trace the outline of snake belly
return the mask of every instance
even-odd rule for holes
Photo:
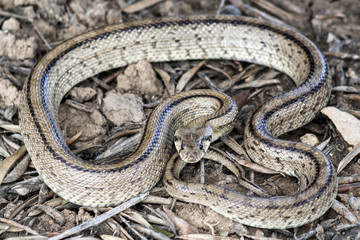
[[[20,109],[20,123],[25,144],[36,168],[46,184],[57,194],[71,202],[85,206],[101,207],[117,205],[151,189],[160,180],[171,151],[174,132],[176,127],[183,125],[213,109],[207,102],[211,102],[218,106],[219,115],[213,117],[219,125],[227,125],[229,120],[228,114],[233,114],[234,102],[224,94],[208,90],[198,90],[179,94],[167,99],[152,112],[144,128],[143,134],[136,151],[127,159],[118,163],[109,165],[95,165],[87,163],[72,154],[61,135],[58,120],[58,108],[62,98],[72,87],[87,78],[107,70],[120,67],[146,59],[151,62],[158,62],[197,59],[230,59],[251,62],[272,67],[290,76],[298,86],[293,90],[282,94],[266,103],[253,114],[245,131],[245,146],[252,159],[270,168],[292,175],[305,174],[308,181],[308,188],[292,196],[269,198],[258,198],[225,192],[216,194],[204,186],[203,197],[215,199],[213,208],[230,218],[248,225],[266,228],[285,228],[298,226],[318,218],[331,206],[337,191],[336,176],[331,162],[319,151],[307,145],[277,139],[276,137],[309,122],[326,103],[329,97],[330,86],[325,59],[314,44],[302,35],[265,22],[249,18],[226,16],[210,17],[209,16],[138,21],[108,26],[80,35],[64,42],[46,54],[33,68],[23,87],[23,97]],[[185,201],[199,202],[199,195]],[[181,195],[181,188],[173,193]]]

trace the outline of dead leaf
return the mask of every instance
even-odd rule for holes
[[[327,107],[321,110],[321,112],[329,118],[334,124],[336,128],[347,143],[353,146],[360,144],[360,120],[348,113],[340,110],[334,107]]]

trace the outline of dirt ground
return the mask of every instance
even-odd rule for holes
[[[301,128],[286,134],[282,138],[317,145],[322,142],[324,151],[336,168],[348,162],[339,173],[339,191],[336,204],[323,216],[311,223],[294,229],[282,230],[267,230],[250,227],[232,221],[208,208],[197,204],[175,201],[167,194],[161,180],[151,192],[148,199],[100,223],[72,232],[70,236],[77,239],[269,239],[360,239],[360,177],[360,161],[357,155],[360,151],[360,2],[356,0],[307,0],[303,1],[259,0],[235,0],[139,1],[111,0],[0,0],[0,233],[0,239],[44,239],[55,236],[107,211],[108,209],[83,207],[64,201],[42,183],[28,155],[17,156],[23,144],[18,123],[18,111],[22,86],[33,65],[48,51],[65,40],[93,29],[116,23],[150,18],[226,14],[249,16],[285,25],[306,36],[316,44],[326,57],[333,83],[332,95],[328,105],[333,107],[326,110],[310,123]],[[247,63],[228,61],[199,60],[151,64],[145,61],[120,69],[115,69],[92,77],[74,88],[66,95],[59,108],[59,122],[64,135],[70,138],[82,132],[69,147],[75,154],[85,160],[99,164],[113,160],[114,156],[124,158],[131,153],[139,139],[141,128],[155,105],[172,94],[182,76],[194,67],[198,66],[191,79],[185,86],[183,91],[195,88],[207,88],[210,84],[204,80],[204,75],[221,88],[231,79],[239,78],[239,82],[226,92],[235,98],[240,108],[240,116],[236,126],[230,136],[242,144],[245,123],[253,111],[262,103],[284,91],[291,89],[294,85],[288,77],[272,69]],[[298,192],[298,183],[296,179],[278,174],[273,175],[257,173],[246,168],[245,176],[273,195],[289,195]],[[207,183],[215,184],[248,194],[249,190],[239,186],[236,177],[220,164],[210,161],[205,161],[205,177]],[[181,175],[183,182],[200,182],[200,163],[185,167]],[[225,151],[233,153],[221,140],[213,144]]]

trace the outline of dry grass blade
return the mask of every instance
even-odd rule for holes
[[[232,89],[235,90],[237,90],[249,88],[258,88],[269,85],[279,84],[281,82],[277,79],[270,79],[266,80],[256,80],[249,82],[244,83],[233,87]]]
[[[76,133],[73,137],[69,138],[66,142],[67,145],[70,145],[78,139],[81,135],[83,131],[78,131],[80,132]]]
[[[221,141],[238,154],[240,155],[244,155],[248,162],[249,161],[250,163],[250,158],[248,156],[246,152],[241,145],[239,145],[237,141],[235,141],[232,137],[228,136],[225,136],[221,138]]]
[[[147,214],[144,216],[147,221],[153,224],[161,225],[166,226],[168,225],[166,221],[152,214],[148,214],[150,213]]]
[[[19,145],[8,138],[9,137],[3,136],[2,139],[6,145],[10,148],[12,148],[16,150],[20,148],[20,145]]]
[[[171,211],[169,209],[163,208],[164,211],[171,221],[173,222],[177,229],[179,229],[179,233],[180,235],[187,234],[198,233],[198,232],[197,228],[193,226],[183,219],[176,215]]]
[[[5,176],[8,172],[11,167],[15,164],[18,159],[19,159],[25,154],[26,150],[25,146],[23,146],[19,148],[14,154],[9,157],[8,157],[1,163],[0,168],[0,186]]]
[[[228,153],[226,154],[233,159],[242,166],[246,167],[260,173],[267,174],[278,174],[278,172],[272,170],[264,167],[260,165],[249,161],[243,160],[234,154]]]
[[[356,147],[344,157],[341,161],[338,166],[337,173],[339,173],[351,162],[354,157],[360,153],[360,145]]]
[[[35,195],[33,196],[28,199],[22,204],[15,209],[11,214],[9,218],[9,219],[13,219],[24,209],[29,205],[35,202],[36,202],[37,199],[37,195]]]
[[[140,239],[142,240],[146,240],[146,237],[135,229],[130,225],[129,220],[128,222],[125,218],[118,214],[113,217],[119,220],[117,221],[124,223],[127,227],[129,229]],[[120,224],[120,228],[121,232],[131,240],[133,240],[129,233],[123,228],[122,228]]]
[[[125,240],[127,239],[119,237],[108,235],[100,235],[101,239],[106,240]],[[96,238],[95,238],[93,239],[98,239]]]
[[[0,147],[0,156],[2,156],[6,158],[10,156],[10,153],[2,147]]]
[[[163,234],[154,230],[155,229],[145,227],[141,225],[135,224],[134,225],[133,223],[132,228],[136,229],[136,230],[154,238],[154,239],[163,240],[171,240],[170,238]]]
[[[162,1],[164,0],[142,0],[132,4],[131,4],[123,8],[122,11],[126,13],[134,13],[140,11],[149,7]]]
[[[214,66],[210,64],[205,64],[205,66],[224,75],[228,80],[233,81],[233,80],[225,71],[220,68]]]
[[[271,2],[276,5],[283,8],[284,9],[290,12],[292,12],[298,14],[305,14],[307,10],[302,7],[304,6],[298,5],[297,1],[292,2],[288,1],[278,0],[272,0]]]
[[[291,20],[293,17],[293,15],[285,11],[268,1],[260,0],[252,0],[250,1],[256,4],[262,8],[270,12],[280,18],[286,21]]]
[[[172,95],[175,93],[175,84],[170,81],[171,79],[170,75],[165,71],[162,69],[154,67],[154,69],[160,76],[169,94]]]
[[[166,224],[173,232],[174,233],[176,233],[176,229],[174,224],[173,223],[165,213],[159,209],[154,209],[151,207],[147,205],[145,205],[143,206],[147,209],[157,217],[161,218]]]
[[[10,183],[15,181],[21,177],[25,172],[27,169],[30,162],[30,157],[31,156],[27,155],[20,161],[19,165],[18,163],[11,172],[7,174],[8,175],[4,178],[2,183]]]
[[[159,208],[157,209],[155,209],[155,211],[158,215],[159,216],[168,223],[168,225],[173,233],[175,234],[176,233],[176,229],[174,224],[169,217],[164,211]],[[163,208],[164,209],[165,209],[164,205]]]
[[[94,109],[90,107],[85,105],[85,104],[80,103],[70,99],[68,99],[64,102],[70,106],[74,108],[85,112],[92,113],[94,112]]]
[[[244,90],[239,92],[234,95],[232,95],[233,100],[235,101],[237,106],[238,106],[238,109],[241,109],[247,102],[249,98],[250,92],[248,90]]]
[[[124,217],[128,219],[138,223],[139,224],[143,225],[147,227],[151,227],[151,224],[140,214],[136,212],[129,209],[119,213]]]
[[[233,237],[217,236],[206,234],[185,234],[187,235],[182,235],[177,237],[177,239],[190,240],[236,240],[240,238],[236,237]],[[266,238],[269,239],[271,238]]]
[[[133,135],[138,133],[142,130],[140,129],[130,129],[126,130],[123,131],[119,132],[118,132],[108,138],[105,142],[106,143],[112,140],[126,136],[131,135]]]
[[[197,74],[200,78],[205,84],[208,88],[212,89],[222,92],[224,91],[218,87],[204,72],[198,72]]]
[[[247,4],[246,4],[239,0],[231,0],[230,2],[248,15],[251,16],[258,17],[260,16],[265,19],[276,24],[284,26],[292,30],[292,31],[299,32],[298,30],[293,27],[289,26],[289,25],[282,21],[277,18],[273,17],[266,13]]]
[[[176,93],[178,93],[182,91],[186,85],[200,68],[206,63],[205,59],[204,61],[202,61],[194,67],[190,69],[182,75],[177,84],[176,89]]]
[[[359,89],[355,87],[351,86],[337,86],[332,88],[332,92],[337,92],[352,93],[359,93]]]
[[[330,138],[327,139],[317,145],[316,148],[322,151],[323,151],[328,144],[329,144],[330,140]]]
[[[1,124],[0,127],[6,130],[13,132],[20,133],[21,131],[21,129],[19,125],[9,124]]]

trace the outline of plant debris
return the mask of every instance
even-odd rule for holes
[[[345,0],[339,1],[317,0],[297,1],[265,0],[186,0],[182,1],[168,0],[111,1],[107,0],[88,1],[84,0],[1,0],[0,5],[0,95],[0,239],[61,239],[69,237],[97,239],[178,239],[332,239],[359,239],[360,199],[359,122],[360,114],[360,20],[358,0]],[[333,89],[328,108],[308,125],[282,136],[282,138],[317,145],[320,141],[324,152],[338,169],[339,191],[336,203],[324,216],[310,224],[286,231],[257,229],[236,223],[203,206],[174,200],[165,192],[161,182],[151,191],[132,200],[130,205],[123,204],[114,208],[86,208],[64,201],[43,184],[25,151],[19,131],[17,114],[22,86],[33,65],[50,49],[67,39],[90,30],[118,22],[159,17],[173,17],[187,15],[212,15],[225,13],[260,18],[286,26],[310,38],[323,52],[327,59],[333,83]],[[235,61],[216,60],[186,61],[154,64],[144,61],[119,69],[102,73],[85,81],[67,94],[59,109],[59,116],[62,134],[68,138],[77,135],[70,147],[74,154],[95,163],[110,162],[116,157],[131,154],[140,136],[139,131],[152,107],[175,92],[185,91],[195,88],[216,88],[235,96],[241,107],[238,122],[230,136],[241,144],[245,124],[250,115],[261,103],[282,92],[294,87],[292,81],[285,75],[262,66]],[[251,169],[239,167],[241,175],[271,194],[292,194],[298,191],[298,185],[295,179],[277,174],[257,173],[258,165],[246,164],[247,158],[240,154],[235,157]],[[217,184],[245,193],[249,193],[237,183],[237,178],[219,164],[209,161],[205,163],[206,183]],[[182,180],[189,182],[200,182],[198,165],[190,165],[183,170]],[[234,156],[224,139],[213,144]],[[148,195],[147,199],[128,209],[131,205],[144,199]]]

